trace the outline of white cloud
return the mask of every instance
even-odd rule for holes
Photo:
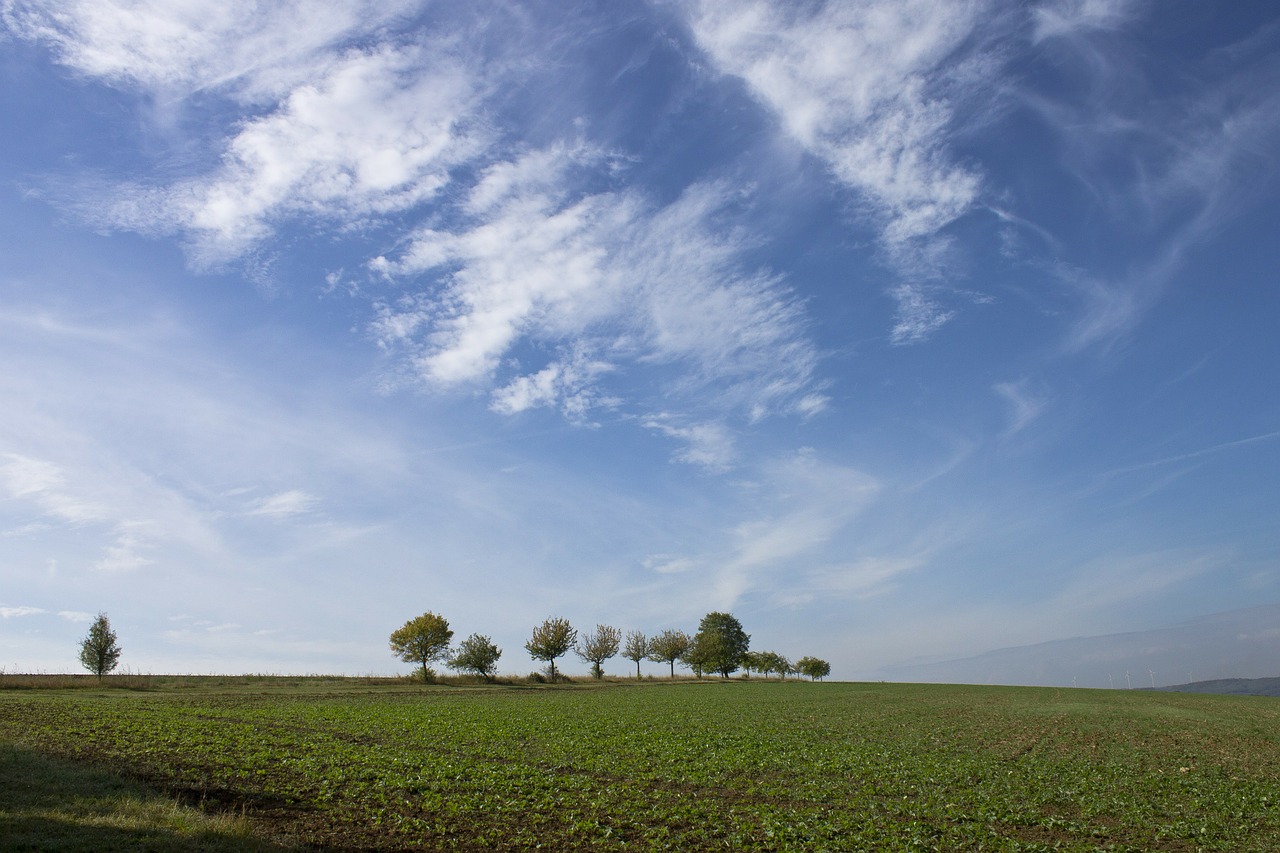
[[[259,501],[250,512],[251,515],[267,516],[274,518],[284,518],[307,513],[313,511],[318,502],[316,497],[302,490],[290,490],[270,496]]]
[[[645,568],[657,573],[666,575],[677,574],[682,574],[693,571],[703,566],[698,560],[666,554],[656,554],[643,559],[642,564]]]
[[[839,179],[867,194],[884,220],[884,238],[892,244],[931,234],[964,213],[976,197],[979,181],[975,174],[950,160],[943,135],[951,118],[948,102],[931,91],[931,77],[967,39],[980,20],[982,3],[938,3],[926,0],[799,7],[759,0],[729,5],[704,2],[692,22],[694,36],[723,71],[742,77],[761,101],[778,114],[785,128],[796,140],[827,162]]]
[[[26,606],[8,607],[4,606],[0,606],[0,618],[7,619],[14,618],[18,618],[46,613],[47,611],[41,608]]]
[[[1030,389],[1028,379],[1016,382],[997,383],[993,390],[1010,405],[1010,423],[1006,430],[1006,434],[1011,435],[1019,432],[1040,416],[1045,406],[1045,401],[1042,395],[1037,394]]]
[[[64,471],[57,465],[47,460],[15,453],[0,454],[0,481],[12,499],[32,502],[47,516],[57,520],[74,524],[101,520],[106,517],[106,510],[92,499],[78,493],[74,487],[68,484]]]
[[[431,198],[449,182],[448,170],[474,155],[484,145],[465,125],[476,98],[469,76],[453,62],[427,47],[383,47],[347,53],[331,62],[316,79],[291,91],[275,110],[244,124],[229,142],[218,172],[171,187],[123,192],[106,215],[112,223],[145,230],[180,230],[191,236],[198,260],[217,261],[238,257],[272,233],[277,220],[301,216],[340,221],[345,228],[360,220],[410,209]]]
[[[696,39],[720,70],[744,79],[754,96],[777,116],[787,134],[827,165],[837,180],[859,192],[895,267],[910,275],[936,274],[936,257],[945,245],[938,232],[973,208],[981,189],[981,175],[949,153],[948,136],[954,117],[953,100],[982,85],[982,62],[963,69],[963,48],[983,21],[985,2],[941,3],[925,0],[799,6],[765,0],[729,4],[700,2],[690,24]],[[932,308],[901,313],[893,338],[902,343],[923,340],[950,318],[950,313]],[[918,287],[903,285],[894,292],[901,303],[903,292],[919,295]]]
[[[718,606],[729,607],[754,588],[788,587],[796,572],[807,569],[804,564],[821,558],[836,536],[869,506],[882,491],[879,481],[851,467],[825,462],[809,449],[764,467],[759,487],[767,497],[767,506],[752,519],[735,526],[728,553],[718,562],[713,591]]]
[[[64,610],[57,613],[59,617],[67,621],[79,624],[85,624],[92,623],[96,618],[96,614],[80,611],[74,611]]]
[[[14,33],[53,44],[61,61],[81,73],[114,81],[128,81],[160,94],[180,97],[201,89],[230,89],[250,99],[276,97],[308,80],[331,49],[421,8],[422,0],[280,0],[266,4],[250,0],[10,0],[3,7],[3,22]]]
[[[582,169],[592,167],[602,155],[585,149],[556,148],[492,167],[477,183],[465,206],[479,217],[457,230],[422,229],[397,257],[374,259],[372,269],[397,279],[432,272],[444,286],[381,304],[372,329],[385,349],[406,349],[421,379],[441,387],[502,382],[493,400],[494,410],[511,413],[539,405],[558,406],[580,421],[588,408],[619,401],[594,387],[624,364],[659,370],[678,365],[678,375],[666,385],[667,394],[756,419],[781,411],[813,415],[826,405],[813,377],[818,357],[805,337],[802,308],[774,276],[742,269],[741,255],[752,245],[745,235],[716,222],[736,195],[722,185],[696,185],[667,207],[654,209],[632,193],[574,191]],[[536,367],[506,359],[517,344],[558,347],[568,355]]]
[[[893,288],[890,293],[898,305],[895,318],[896,322],[891,332],[890,338],[893,344],[907,344],[920,342],[928,339],[931,335],[954,317],[955,312],[941,307],[925,288],[904,283]]]
[[[1034,40],[1038,42],[1050,38],[1076,35],[1089,31],[1114,29],[1130,19],[1137,4],[1134,0],[1055,0],[1044,3],[1033,10]]]
[[[93,565],[97,570],[108,572],[125,572],[137,570],[154,562],[145,552],[155,547],[158,536],[153,522],[142,520],[128,520],[116,525],[114,542],[107,547],[105,555]]]
[[[1116,35],[1145,11],[1158,11],[1147,3],[1069,0],[1040,7],[1035,15],[1036,33],[1066,78],[1075,80],[1051,98],[1039,90],[1024,92],[1024,104],[1032,108],[1060,141],[1059,156],[1072,181],[1088,189],[1098,232],[1085,232],[1092,243],[1123,242],[1122,267],[1081,270],[1060,261],[1053,270],[1081,305],[1064,343],[1068,351],[1108,345],[1122,338],[1141,322],[1186,261],[1187,256],[1257,201],[1261,191],[1273,184],[1278,162],[1275,153],[1280,133],[1280,67],[1271,51],[1260,52],[1252,37],[1220,48],[1211,60],[1190,62],[1182,72],[1196,84],[1178,93],[1160,97],[1168,71]],[[1054,239],[1052,249],[1062,255],[1063,247]]]
[[[579,347],[534,374],[518,376],[505,386],[494,391],[491,409],[502,414],[513,414],[540,406],[557,406],[571,423],[585,424],[592,409],[611,407],[617,400],[601,395],[595,388],[597,380],[614,369],[610,363],[591,357]]]
[[[604,315],[615,313],[616,281],[603,266],[607,246],[629,227],[637,214],[635,202],[609,193],[570,199],[561,183],[579,162],[580,154],[563,150],[549,158],[544,151],[524,159],[540,164],[538,169],[519,163],[508,169],[507,187],[496,196],[488,179],[481,180],[476,192],[483,200],[470,206],[483,211],[486,217],[457,232],[423,229],[397,260],[375,259],[373,267],[385,273],[403,276],[449,267],[445,295],[428,303],[405,302],[399,311],[384,308],[377,327],[385,346],[408,337],[424,326],[430,326],[429,339],[417,363],[424,379],[444,386],[490,378],[495,374],[503,355],[524,335],[544,340],[584,334]]]
[[[407,210],[433,197],[448,181],[448,170],[472,157],[486,143],[466,124],[478,100],[474,77],[455,60],[448,44],[392,42],[384,32],[371,41],[367,36],[424,4],[417,2],[378,3],[367,0],[327,3],[187,0],[183,2],[95,2],[49,3],[20,0],[6,7],[4,20],[11,33],[53,44],[61,61],[83,73],[137,89],[158,98],[182,98],[198,90],[211,90],[253,110],[228,136],[217,170],[166,185],[108,183],[84,176],[63,192],[74,197],[67,203],[92,222],[155,234],[181,233],[191,239],[194,259],[203,265],[243,257],[287,218],[308,217],[336,220],[349,229],[363,219]]]
[[[926,559],[920,556],[890,557],[865,557],[850,563],[827,565],[808,573],[804,582],[797,584],[796,596],[798,602],[807,604],[820,597],[824,598],[833,595],[858,599],[866,599],[885,594],[892,590],[894,579],[911,572],[926,564]]]
[[[733,434],[724,424],[711,422],[680,425],[673,423],[671,415],[661,414],[645,419],[644,426],[665,436],[683,442],[684,446],[672,455],[673,460],[697,466],[712,472],[722,472],[731,468],[737,456]]]

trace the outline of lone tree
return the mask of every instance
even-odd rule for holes
[[[602,663],[606,660],[618,654],[621,638],[621,631],[611,626],[598,624],[594,632],[583,635],[579,640],[575,648],[576,654],[586,662],[590,662],[592,666],[591,673],[594,678],[599,679],[603,677]]]
[[[390,635],[390,648],[398,657],[407,662],[421,664],[423,680],[429,682],[435,675],[428,663],[442,660],[447,657],[453,633],[446,618],[432,612],[426,612],[420,616],[410,620]]]
[[[830,674],[830,663],[824,660],[809,656],[804,656],[796,664],[797,670],[802,674],[808,676],[815,681],[825,677]]]
[[[101,680],[104,675],[115,669],[122,653],[116,633],[111,627],[108,616],[100,611],[81,644],[80,659],[82,665]]]
[[[671,677],[674,678],[674,668],[676,660],[681,660],[690,646],[691,639],[684,631],[673,629],[667,629],[649,640],[648,659],[655,662],[666,662],[670,664]]]
[[[650,652],[650,646],[645,634],[640,631],[628,631],[626,639],[626,643],[622,653],[623,657],[635,662],[637,669],[637,678],[641,678],[640,662],[648,657]]]
[[[719,673],[726,678],[740,666],[743,654],[748,651],[750,637],[745,633],[739,620],[730,614],[721,612],[710,612],[701,621],[694,640],[702,670]]]
[[[480,676],[490,681],[496,672],[496,664],[503,651],[496,646],[487,635],[472,634],[461,643],[455,653],[447,662],[448,666],[456,671],[469,672]]]
[[[572,627],[567,619],[559,618],[548,618],[542,625],[535,627],[531,638],[524,646],[534,660],[543,660],[549,662],[551,681],[556,680],[555,659],[564,655],[573,648],[577,637],[577,631]]]

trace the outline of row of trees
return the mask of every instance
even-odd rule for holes
[[[591,665],[591,676],[602,679],[604,662],[618,655],[635,662],[639,678],[641,660],[668,663],[673,678],[677,661],[700,677],[705,673],[718,673],[724,678],[741,669],[749,676],[751,672],[779,675],[802,674],[816,680],[830,674],[830,663],[807,655],[794,663],[774,651],[750,651],[750,638],[737,618],[728,613],[712,612],[703,617],[694,636],[679,630],[666,630],[650,638],[640,631],[628,631],[625,637],[616,627],[599,624],[591,631],[580,634],[566,618],[552,617],[535,627],[524,647],[533,659],[547,662],[551,679],[557,678],[556,661],[571,651]],[[450,646],[454,634],[445,618],[429,611],[409,621],[390,635],[390,648],[401,660],[421,666],[424,680],[430,680],[434,674],[431,664],[441,662],[453,670],[493,678],[501,652],[486,635],[472,634],[455,649]]]

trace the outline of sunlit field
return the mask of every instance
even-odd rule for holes
[[[718,680],[558,685],[429,685],[357,679],[135,679],[122,688],[68,680],[60,685],[13,681],[0,691],[0,739],[6,783],[0,796],[0,849],[131,849],[148,831],[156,849],[542,849],[555,850],[1280,850],[1280,705],[1274,699],[1121,691]],[[150,803],[154,813],[120,829],[101,803]],[[49,768],[39,797],[24,795],[22,767]],[[110,793],[120,786],[137,786],[140,793]],[[58,783],[67,786],[63,802],[54,802]]]

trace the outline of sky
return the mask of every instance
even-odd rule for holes
[[[988,0],[490,2],[486,0],[0,0],[0,669],[72,673],[90,619],[107,612],[124,648],[121,672],[407,674],[386,646],[391,631],[428,609],[500,645],[506,674],[538,669],[523,647],[534,626],[551,616],[633,630],[694,629],[707,611],[732,611],[760,650],[828,659],[835,679],[876,678],[885,668],[1064,638],[1149,630],[1237,608],[1280,602],[1280,240],[1280,8],[1268,1]]]

